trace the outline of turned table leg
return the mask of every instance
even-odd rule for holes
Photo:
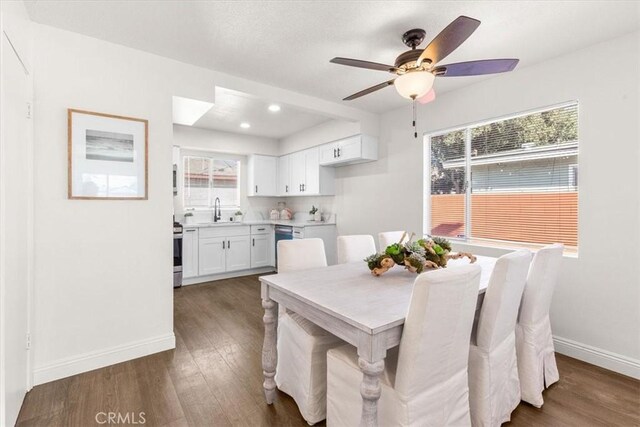
[[[266,400],[268,404],[273,404],[276,394],[276,388],[275,377],[277,361],[277,332],[278,310],[278,304],[272,300],[267,298],[262,300],[262,305],[265,311],[263,318],[265,330],[262,354],[262,363],[264,380],[263,384]]]
[[[377,408],[378,401],[381,395],[380,376],[384,369],[384,360],[380,360],[376,362],[370,362],[359,356],[358,364],[363,374],[363,379],[360,390],[363,401],[362,408],[362,412],[360,424],[361,427],[374,427],[378,425]]]

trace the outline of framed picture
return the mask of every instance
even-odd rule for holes
[[[68,199],[147,200],[148,178],[148,120],[71,109],[68,109]]]

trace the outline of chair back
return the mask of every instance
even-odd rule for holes
[[[415,282],[408,312],[402,333],[394,388],[400,395],[409,399],[425,390],[449,380],[455,376],[466,386],[469,348],[469,342],[478,295],[481,269],[478,265],[466,265],[427,272],[419,275]]]
[[[405,232],[403,231],[391,231],[387,232],[383,232],[379,233],[378,237],[379,243],[379,251],[384,252],[387,247],[392,244],[399,242]]]
[[[488,351],[494,348],[515,331],[515,326],[531,259],[531,254],[529,250],[523,249],[504,255],[496,261],[484,298],[477,327],[476,345]]]
[[[279,273],[323,267],[327,266],[327,262],[326,257],[323,240],[319,238],[283,240],[278,241],[277,250],[277,267]]]
[[[564,245],[560,244],[553,244],[540,249],[534,256],[529,271],[519,313],[519,323],[528,324],[533,324],[546,317],[549,313],[553,292],[558,279],[563,256]]]
[[[337,241],[337,254],[338,264],[362,261],[368,256],[376,253],[375,241],[372,235],[350,235],[348,236],[338,236]]]

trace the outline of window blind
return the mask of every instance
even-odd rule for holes
[[[563,243],[570,249],[578,249],[578,104],[572,103],[560,107],[469,126],[455,131],[429,137],[431,162],[430,227],[431,234],[443,236],[542,244],[557,242]],[[461,177],[467,183],[460,195],[460,185],[449,179],[453,175]]]

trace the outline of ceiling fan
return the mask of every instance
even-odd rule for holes
[[[416,48],[423,42],[426,32],[422,29],[413,29],[403,33],[402,42],[412,49],[402,53],[397,57],[393,66],[389,65],[355,59],[338,57],[331,59],[332,63],[374,70],[389,72],[398,76],[392,79],[355,93],[343,99],[347,101],[355,99],[394,84],[400,96],[423,103],[429,102],[435,98],[435,94],[432,89],[435,77],[451,77],[484,75],[512,71],[518,63],[519,59],[492,59],[471,61],[441,65],[436,65],[461,45],[480,25],[480,21],[466,16],[459,16],[443,30],[423,49]]]

